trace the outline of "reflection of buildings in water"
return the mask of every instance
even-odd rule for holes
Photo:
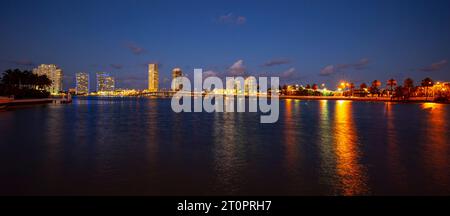
[[[186,129],[185,126],[185,120],[182,113],[171,112],[171,117],[170,124],[171,128],[170,131],[171,139],[169,143],[173,146],[176,153],[182,155],[182,149],[180,145],[183,142],[182,137],[183,134]],[[198,115],[192,115],[191,123],[195,123],[197,121]],[[157,126],[156,125],[154,130],[155,130],[159,127]],[[198,100],[198,98],[194,98],[194,100]],[[159,136],[156,133],[155,136]]]
[[[358,137],[352,115],[352,101],[337,101],[336,104],[334,125],[336,164],[336,172],[339,183],[337,193],[345,195],[355,195],[368,193],[367,178],[363,165],[359,163],[360,155],[360,151],[358,147]]]
[[[45,128],[45,135],[44,137],[46,145],[45,144],[46,152],[45,150],[46,155],[44,156],[45,160],[41,161],[43,163],[42,166],[36,166],[44,170],[35,172],[39,173],[47,179],[49,179],[45,182],[52,182],[56,181],[61,176],[57,174],[62,172],[64,163],[63,162],[64,159],[62,154],[64,141],[64,107],[62,107],[66,105],[51,105],[47,106],[47,110],[45,120],[43,127]]]
[[[233,96],[224,96],[224,112],[234,112],[235,110],[235,97]]]
[[[213,186],[215,190],[220,190],[221,192],[225,189],[230,194],[237,192],[239,185],[242,184],[239,180],[239,175],[242,165],[241,166],[242,161],[239,157],[238,141],[237,137],[238,135],[236,126],[237,122],[235,113],[219,113],[215,112],[214,115],[213,131],[214,143],[214,169],[216,174],[215,178],[218,183]]]
[[[421,105],[423,110],[428,112],[426,116],[426,140],[424,144],[425,151],[424,160],[427,165],[425,168],[428,173],[429,171],[433,179],[434,183],[442,187],[448,187],[450,172],[449,149],[450,142],[448,142],[449,137],[448,136],[447,114],[445,108],[446,105],[442,104],[430,103],[425,103]]]
[[[159,147],[159,143],[158,136],[159,138],[158,121],[158,100],[154,100],[150,99],[148,101],[148,109],[147,111],[148,115],[148,119],[146,119],[146,122],[148,122],[148,132],[147,139],[145,139],[147,142],[146,146],[149,154],[148,159],[152,162],[156,163],[156,161],[158,154],[157,154]]]

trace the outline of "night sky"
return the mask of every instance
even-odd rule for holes
[[[74,73],[81,71],[90,72],[93,90],[94,73],[100,71],[110,72],[117,77],[117,88],[147,88],[147,63],[160,63],[160,87],[169,87],[170,70],[175,67],[179,67],[192,78],[193,68],[203,68],[208,74],[227,75],[250,75],[280,76],[281,83],[326,83],[331,89],[341,80],[353,81],[358,84],[378,79],[383,82],[392,77],[402,81],[407,77],[412,77],[417,83],[427,75],[435,80],[450,80],[450,1],[428,0],[359,0],[351,1],[337,0],[281,1],[186,1],[80,0],[1,0],[0,5],[0,71],[12,68],[31,69],[41,63],[56,64],[62,68],[65,74],[64,89],[74,87]]]

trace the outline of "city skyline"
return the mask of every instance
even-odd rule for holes
[[[0,13],[6,29],[19,35],[32,35],[36,40],[28,40],[26,36],[1,35],[0,45],[4,51],[0,56],[0,71],[12,68],[31,69],[42,63],[58,64],[65,72],[64,77],[65,89],[73,87],[76,72],[83,71],[91,72],[108,71],[119,80],[117,88],[128,88],[145,89],[147,85],[145,75],[148,63],[159,63],[159,87],[169,89],[172,68],[180,67],[189,78],[194,68],[203,68],[206,73],[222,76],[230,75],[279,76],[282,84],[293,82],[312,83],[324,83],[328,86],[336,86],[341,79],[357,83],[379,79],[383,81],[391,78],[402,80],[408,77],[419,80],[425,77],[432,77],[437,80],[450,80],[448,61],[450,57],[450,17],[448,1],[363,1],[345,1],[346,4],[330,1],[306,2],[300,1],[287,4],[249,1],[236,3],[196,1],[190,2],[134,1],[130,3],[126,1],[87,1],[61,2],[48,0],[39,2],[21,0],[17,1],[1,1]],[[172,3],[176,3],[172,13],[165,12]],[[10,13],[20,9],[23,13]]]
[[[133,211],[160,212],[179,215],[276,215],[330,210],[331,214],[375,212],[443,212],[450,190],[450,0],[145,0],[1,0],[0,5],[1,30],[0,39],[0,136],[1,180],[0,195],[6,198],[0,207],[16,211],[24,209],[62,212],[79,210],[83,213],[97,210],[129,213]]]

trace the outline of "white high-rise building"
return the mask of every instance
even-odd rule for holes
[[[54,95],[59,93],[62,89],[63,71],[54,64],[42,64],[36,68],[33,69],[33,73],[39,75],[39,76],[44,75],[46,75],[52,82],[51,86],[46,89],[48,91],[52,94]]]
[[[110,76],[108,73],[104,72],[97,72],[96,76],[97,80],[97,92],[110,92],[114,91],[115,87],[115,81],[114,77]]]
[[[158,72],[158,65],[156,64],[149,64],[148,75],[148,90],[151,92],[157,92],[158,90],[159,81]]]
[[[172,91],[178,91],[182,89],[182,84],[181,80],[175,78],[180,77],[182,77],[183,76],[182,71],[180,68],[174,68],[172,71],[172,85],[171,87]]]
[[[89,92],[89,74],[84,72],[78,72],[80,73],[76,73],[76,94],[82,95],[84,94],[88,94]]]

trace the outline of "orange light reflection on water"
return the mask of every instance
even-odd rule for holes
[[[338,188],[338,193],[345,195],[354,195],[365,194],[369,191],[366,184],[367,180],[367,177],[363,166],[359,163],[360,153],[358,145],[358,137],[352,116],[352,101],[337,101],[335,113],[335,122],[334,120],[335,128],[334,132],[335,138],[336,170],[338,179],[340,184]]]
[[[298,142],[297,138],[295,122],[300,120],[294,119],[293,114],[293,103],[294,101],[288,98],[285,102],[285,117],[284,115],[285,123],[284,133],[283,135],[285,142],[286,155],[286,159],[287,165],[291,171],[294,170],[297,165],[299,159],[298,146]]]
[[[445,187],[447,182],[449,181],[448,178],[450,170],[448,156],[448,151],[449,143],[447,143],[448,138],[447,137],[447,120],[446,115],[445,104],[429,103],[425,103],[420,106],[423,110],[428,112],[426,119],[426,129],[427,133],[425,145],[425,162],[428,164],[427,169],[430,173],[435,183],[441,186]]]

